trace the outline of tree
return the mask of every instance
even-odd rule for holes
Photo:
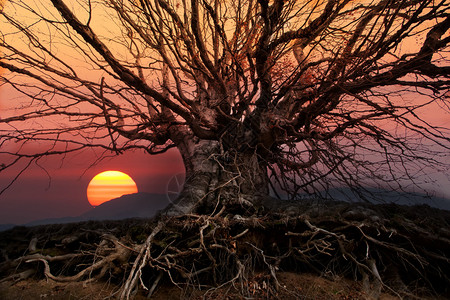
[[[70,239],[63,238],[48,247],[58,247],[66,241],[79,240],[78,252],[53,256],[34,253],[9,262],[15,271],[24,262],[43,262],[46,277],[58,281],[91,280],[109,274],[123,284],[121,299],[128,299],[137,285],[151,281],[150,295],[165,272],[174,283],[184,281],[185,286],[221,286],[237,283],[242,295],[251,296],[248,283],[254,265],[269,272],[274,287],[280,288],[276,275],[277,268],[327,271],[360,276],[371,294],[378,296],[382,288],[399,289],[401,294],[410,296],[409,290],[423,285],[447,294],[449,261],[445,251],[448,247],[447,214],[427,208],[415,212],[414,208],[373,207],[369,209],[339,203],[331,207],[342,212],[310,213],[308,205],[299,206],[293,214],[273,214],[271,219],[254,211],[271,193],[288,193],[292,199],[344,184],[359,192],[357,187],[388,186],[395,189],[408,188],[406,182],[418,183],[431,168],[448,168],[447,154],[450,147],[449,128],[433,120],[428,110],[448,115],[450,2],[446,1],[342,0],[315,1],[265,0],[172,0],[38,1],[10,0],[1,10],[0,66],[4,71],[1,84],[20,94],[13,110],[1,111],[0,134],[2,171],[17,165],[25,168],[43,156],[64,154],[90,148],[116,153],[141,148],[151,154],[158,154],[176,146],[184,160],[187,180],[178,201],[167,213],[180,216],[157,219],[144,244],[132,226],[122,226],[128,230],[124,241],[101,230],[85,230],[77,235],[69,225]],[[434,220],[416,223],[420,214],[430,214]],[[227,218],[226,208],[242,217]],[[62,265],[64,269],[56,277],[52,271]],[[259,226],[272,233],[270,238]]]
[[[273,193],[288,192],[294,199],[302,191],[310,193],[334,186],[387,185],[401,189],[405,181],[421,177],[421,166],[445,167],[445,152],[450,149],[448,129],[432,123],[425,115],[427,109],[439,109],[448,114],[450,2],[444,1],[348,1],[219,0],[189,1],[144,0],[73,1],[51,0],[32,4],[28,1],[10,0],[1,14],[0,67],[6,70],[1,83],[12,87],[28,99],[21,109],[1,117],[2,170],[25,160],[25,167],[41,156],[71,152],[94,147],[118,153],[137,147],[155,155],[175,146],[182,155],[186,171],[186,183],[177,203],[170,212],[177,214],[225,205],[237,201],[246,207],[257,204]],[[26,153],[26,146],[37,141],[49,147],[40,153]],[[21,147],[7,148],[12,143]]]

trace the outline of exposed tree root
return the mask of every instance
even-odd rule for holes
[[[131,252],[135,250],[120,243],[116,237],[110,234],[105,234],[102,241],[94,252],[91,251],[74,254],[70,254],[55,256],[46,256],[39,254],[34,254],[23,257],[19,259],[28,263],[40,261],[44,264],[44,274],[48,280],[49,279],[59,282],[68,282],[84,280],[85,282],[89,282],[105,276],[105,274],[113,268],[115,262],[119,262],[122,264],[126,264],[131,255]],[[71,276],[56,276],[51,273],[49,262],[68,261],[85,256],[93,256],[94,258],[92,264]],[[93,276],[92,276],[96,271],[100,271]]]
[[[163,228],[164,224],[163,222],[159,222],[147,239],[145,243],[141,248],[141,250],[133,265],[133,267],[126,282],[125,282],[123,290],[120,299],[129,298],[131,292],[137,284],[137,281],[141,279],[142,269],[146,266],[148,261],[151,256],[151,250],[152,242],[156,234]],[[141,282],[143,287],[148,291],[148,288]]]
[[[161,219],[149,227],[147,240],[141,245],[131,233],[117,232],[121,241],[111,233],[107,234],[94,231],[99,242],[94,248],[82,243],[76,253],[52,255],[28,254],[13,261],[16,269],[22,266],[39,263],[44,266],[43,273],[47,279],[60,282],[81,281],[87,282],[104,277],[114,280],[122,287],[117,294],[120,299],[130,299],[139,290],[149,295],[153,294],[161,282],[171,282],[184,291],[187,298],[194,289],[206,290],[205,298],[216,293],[217,289],[233,291],[244,297],[257,297],[276,298],[282,292],[298,293],[298,291],[287,291],[277,278],[280,271],[301,272],[316,272],[324,276],[345,276],[361,281],[367,299],[377,299],[382,291],[402,297],[414,298],[426,294],[449,295],[449,260],[450,239],[447,233],[450,218],[448,212],[439,212],[427,207],[401,209],[396,206],[378,206],[372,210],[366,209],[373,215],[363,217],[348,212],[355,208],[342,204],[334,204],[317,215],[310,212],[299,215],[277,214],[276,210],[269,214],[262,214],[243,217],[227,213],[227,208],[214,215],[188,215]],[[421,213],[429,215],[427,222],[419,217]]]

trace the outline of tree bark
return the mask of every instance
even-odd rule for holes
[[[169,215],[178,215],[202,211],[202,213],[213,212],[215,208],[225,205],[233,205],[240,204],[248,207],[256,205],[269,195],[267,165],[257,154],[249,151],[241,152],[234,150],[223,151],[225,147],[217,141],[199,139],[192,136],[186,136],[177,145],[184,161],[186,176],[185,184],[179,196],[165,213]]]

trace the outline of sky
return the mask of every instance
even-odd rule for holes
[[[93,208],[87,200],[86,189],[90,180],[98,173],[108,170],[118,170],[130,175],[136,183],[139,192],[166,194],[170,180],[175,176],[185,172],[180,155],[176,149],[163,154],[152,156],[141,151],[130,152],[111,158],[106,159],[99,164],[89,168],[89,163],[94,160],[94,155],[88,151],[66,157],[64,162],[61,166],[61,157],[46,158],[39,164],[46,167],[46,172],[36,165],[32,165],[13,185],[0,196],[0,224],[23,224],[35,220],[72,216],[77,216]],[[3,187],[8,184],[14,174],[10,173],[0,173],[0,186]]]
[[[166,154],[150,155],[141,151],[132,151],[106,159],[94,166],[89,166],[95,159],[95,153],[91,150],[69,155],[62,160],[61,156],[46,158],[39,162],[40,166],[45,166],[45,170],[36,165],[32,165],[13,185],[0,196],[0,224],[24,224],[36,220],[74,216],[78,216],[93,208],[88,202],[86,190],[91,179],[97,174],[107,170],[118,170],[130,175],[136,183],[139,192],[166,194],[169,199],[173,199],[173,189],[171,185],[174,177],[184,173],[184,168],[180,154],[176,149],[171,149]],[[450,187],[447,176],[438,173],[433,176],[437,180],[428,187],[440,197],[450,198]],[[14,172],[1,172],[0,177],[0,187],[2,188],[7,185],[15,174]]]
[[[90,181],[96,174],[109,170],[115,170],[123,172],[131,176],[136,183],[139,192],[144,192],[164,194],[167,192],[168,184],[173,177],[185,172],[181,157],[177,150],[170,150],[164,154],[152,156],[142,151],[127,152],[104,160],[95,166],[91,166],[92,162],[96,160],[97,154],[91,150],[79,153],[69,154],[65,157],[60,156],[44,158],[39,161],[39,165],[34,164],[19,177],[17,181],[0,196],[0,224],[23,224],[34,220],[72,216],[77,216],[91,209],[86,193],[86,189]],[[4,117],[12,112],[11,108],[18,106],[21,101],[20,95],[4,86],[0,90],[0,117]],[[18,168],[13,168],[7,172],[0,172],[0,191],[9,184],[17,174]],[[0,5],[5,1],[0,0]],[[6,29],[2,28],[3,34]]]
[[[111,170],[120,171],[126,173],[136,182],[139,192],[165,194],[171,178],[184,173],[184,167],[181,156],[175,148],[163,154],[151,155],[141,150],[129,151],[119,155],[111,155],[96,165],[92,166],[100,154],[90,148],[81,152],[68,154],[64,156],[45,157],[39,160],[38,164],[33,164],[19,177],[17,181],[0,196],[0,224],[23,224],[36,220],[73,216],[78,216],[93,208],[88,202],[86,190],[91,179],[100,172]],[[28,100],[8,86],[1,86],[0,91],[0,118],[14,114],[15,107]],[[7,186],[20,170],[20,165],[0,173],[0,190]],[[42,152],[42,146],[29,143],[26,149],[29,153]],[[14,145],[9,144],[10,151],[15,150]]]
[[[164,154],[152,156],[141,151],[127,152],[121,155],[106,159],[97,165],[89,166],[96,159],[96,153],[89,151],[67,155],[62,163],[62,156],[46,158],[39,161],[40,166],[33,165],[7,190],[0,197],[0,224],[12,223],[17,224],[23,224],[34,220],[72,216],[77,216],[91,209],[86,193],[86,189],[90,180],[98,173],[109,170],[121,171],[131,176],[137,184],[139,192],[166,194],[170,180],[184,171],[181,158],[177,150],[173,149]],[[450,198],[450,185],[447,177],[442,174],[434,174],[437,181],[429,186],[437,195]],[[0,189],[9,184],[16,174],[17,169],[7,172],[0,173]],[[13,99],[17,98],[4,89],[0,91],[0,109],[4,108],[4,104]],[[449,124],[448,115],[437,116],[437,121],[435,112],[430,112],[433,119],[448,128]],[[0,115],[4,114],[4,110]]]
[[[111,170],[121,171],[129,175],[136,183],[139,192],[166,194],[171,179],[184,173],[184,167],[181,156],[176,149],[170,149],[167,153],[156,155],[151,155],[140,149],[123,153],[119,155],[111,155],[92,167],[92,163],[96,161],[100,154],[90,148],[81,152],[73,153],[62,156],[45,157],[39,160],[38,164],[32,164],[0,197],[0,224],[24,224],[36,220],[65,217],[78,216],[93,208],[88,202],[86,190],[91,179],[100,172]],[[0,118],[13,114],[15,110],[15,106],[26,99],[8,86],[2,86],[0,90]],[[20,165],[0,173],[0,190],[7,186],[14,178],[20,170]],[[32,144],[27,146],[27,153],[42,152],[41,146]],[[173,194],[167,196],[173,198]]]

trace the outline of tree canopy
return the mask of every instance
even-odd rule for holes
[[[182,155],[186,169],[185,196],[179,201],[190,202],[180,211],[189,212],[197,201],[219,199],[225,193],[248,195],[274,193],[291,195],[294,199],[303,192],[312,193],[335,186],[386,186],[402,189],[407,181],[423,178],[431,167],[444,168],[448,166],[449,128],[433,119],[431,112],[449,118],[449,54],[450,2],[429,0],[411,1],[380,0],[366,1],[334,0],[323,1],[265,0],[182,0],[32,1],[10,0],[1,12],[0,67],[5,70],[1,82],[3,87],[20,94],[0,118],[2,171],[21,161],[31,163],[40,156],[72,152],[94,147],[118,153],[137,147],[155,155],[175,146]],[[27,152],[27,145],[38,142],[45,146],[41,152]]]

